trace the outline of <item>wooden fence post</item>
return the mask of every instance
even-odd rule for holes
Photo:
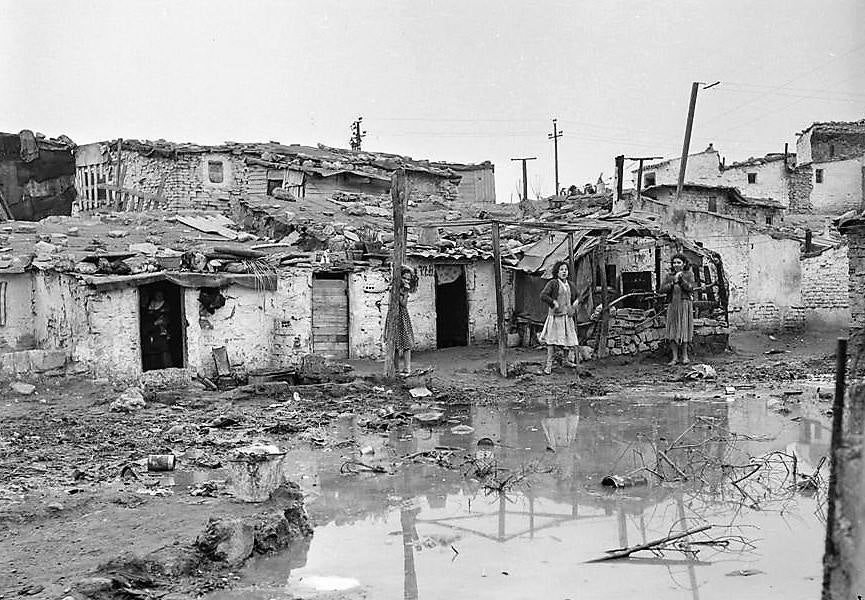
[[[497,315],[498,347],[498,360],[500,373],[503,377],[507,377],[507,361],[506,357],[507,347],[507,333],[505,329],[504,304],[502,286],[501,247],[500,246],[500,228],[499,223],[495,222],[492,225],[492,241],[494,256],[494,277]]]
[[[396,344],[396,334],[401,290],[402,270],[406,252],[406,240],[404,220],[404,214],[408,194],[406,173],[404,169],[398,169],[393,175],[391,181],[391,196],[393,208],[393,223],[394,243],[392,259],[392,275],[389,304],[385,324],[385,376],[389,378],[395,377],[398,359]]]
[[[609,334],[609,326],[610,314],[609,297],[607,275],[607,233],[603,233],[599,243],[599,254],[600,276],[602,306],[603,308],[601,316],[600,331],[597,353],[598,357],[604,357],[609,354],[607,345],[607,341]]]

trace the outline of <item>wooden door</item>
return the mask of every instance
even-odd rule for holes
[[[344,274],[323,274],[314,276],[313,281],[313,308],[312,313],[313,335],[313,351],[328,358],[345,359],[349,357],[348,304],[348,294],[347,279]]]

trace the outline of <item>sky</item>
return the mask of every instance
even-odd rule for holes
[[[538,157],[528,164],[529,196],[550,195],[555,191],[551,118],[558,118],[560,186],[612,179],[615,156],[679,156],[692,81],[721,84],[698,93],[691,152],[701,151],[711,142],[729,162],[780,151],[813,121],[865,119],[865,3],[860,0],[738,0],[566,1],[456,0],[232,1],[0,0],[0,131],[36,130],[51,137],[66,134],[79,144],[121,137],[219,144],[224,141],[267,141],[348,147],[351,122],[363,115],[364,149],[434,160],[495,163],[498,202],[518,201],[521,173],[516,157]]]

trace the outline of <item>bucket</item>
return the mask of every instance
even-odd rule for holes
[[[271,495],[284,481],[282,467],[285,456],[284,452],[241,452],[236,457],[228,461],[231,489],[235,497],[244,502],[254,503],[267,501]]]
[[[173,471],[175,468],[176,458],[174,454],[162,454],[158,455],[148,455],[147,465],[148,471]]]

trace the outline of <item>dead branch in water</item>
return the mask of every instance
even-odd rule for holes
[[[610,551],[607,556],[601,557],[586,562],[593,563],[629,557],[633,553],[644,550],[652,550],[669,543],[701,532],[711,529],[713,525],[705,525],[677,534],[671,535],[627,548]]]

